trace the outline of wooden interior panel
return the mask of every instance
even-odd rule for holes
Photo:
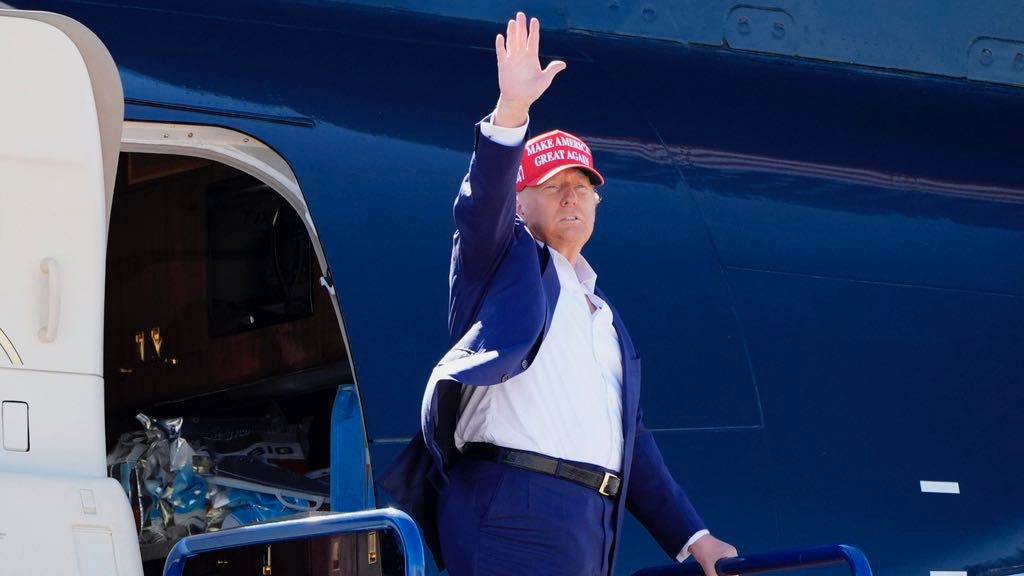
[[[239,171],[215,163],[170,157],[130,154],[123,165],[113,203],[108,243],[105,358],[108,415],[130,415],[155,403],[210,393],[248,382],[346,360],[343,340],[328,293],[319,286],[319,266],[313,265],[313,316],[218,338],[209,337],[207,307],[206,187],[211,183],[239,176]],[[157,355],[151,330],[159,327],[161,346]],[[146,343],[142,354],[135,338],[141,334]]]

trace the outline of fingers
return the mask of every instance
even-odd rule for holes
[[[498,61],[500,63],[506,58],[507,54],[505,44],[505,39],[502,34],[498,33],[496,37],[495,42],[495,48]]]
[[[717,573],[717,565],[718,561],[727,558],[737,557],[738,555],[736,548],[721,541],[722,547],[716,555],[716,557],[712,563],[713,571]]]
[[[537,18],[530,19],[528,24],[526,15],[522,12],[517,12],[515,18],[508,20],[504,36],[500,34],[495,35],[495,51],[498,67],[498,84],[502,92],[501,101],[521,103],[528,106],[537,100],[550,86],[555,76],[566,68],[566,62],[556,60],[551,62],[542,69],[539,58],[540,24]]]
[[[516,37],[518,32],[516,27],[516,23],[514,19],[508,21],[506,36],[506,52],[509,54],[516,54]]]
[[[522,12],[518,12],[515,19],[508,20],[505,37],[498,35],[496,39],[496,53],[501,56],[515,55],[523,51],[535,55],[539,53],[540,25],[538,18],[531,18],[527,27],[526,15]]]
[[[541,20],[534,18],[529,18],[529,36],[526,40],[526,51],[536,54],[541,52]]]
[[[516,47],[517,51],[521,51],[525,49],[528,41],[527,34],[527,22],[525,14],[522,12],[518,12],[516,16],[516,28],[517,32],[516,43]]]
[[[514,19],[510,19],[508,22],[505,36],[506,42],[506,53],[515,53],[515,47],[516,25]]]
[[[508,42],[507,49],[509,53],[514,54],[520,53],[526,32],[526,29],[519,20],[525,16],[520,11],[514,19],[510,20],[508,24],[507,37]]]

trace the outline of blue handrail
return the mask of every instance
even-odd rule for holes
[[[165,576],[182,576],[186,560],[199,554],[247,545],[263,544],[356,531],[392,529],[397,534],[405,559],[405,574],[409,576],[425,576],[425,551],[417,526],[409,516],[398,510],[388,508],[356,512],[332,514],[242,527],[218,532],[189,536],[179,541],[172,549],[165,562],[164,571]]]
[[[791,549],[723,559],[716,562],[716,569],[720,575],[727,576],[741,574],[748,574],[844,562],[849,566],[854,576],[871,576],[872,572],[866,557],[860,550],[854,547],[841,544],[810,548]],[[704,576],[703,570],[700,565],[694,562],[687,562],[667,566],[648,568],[635,572],[633,576]]]

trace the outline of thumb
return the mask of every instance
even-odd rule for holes
[[[558,73],[566,69],[567,66],[565,62],[560,60],[551,61],[543,71],[543,74],[547,77],[549,81],[555,77]]]

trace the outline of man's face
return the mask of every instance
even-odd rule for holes
[[[560,172],[539,186],[526,187],[517,196],[517,212],[536,238],[573,260],[589,239],[593,231],[599,197],[589,179],[583,171],[574,168]]]

